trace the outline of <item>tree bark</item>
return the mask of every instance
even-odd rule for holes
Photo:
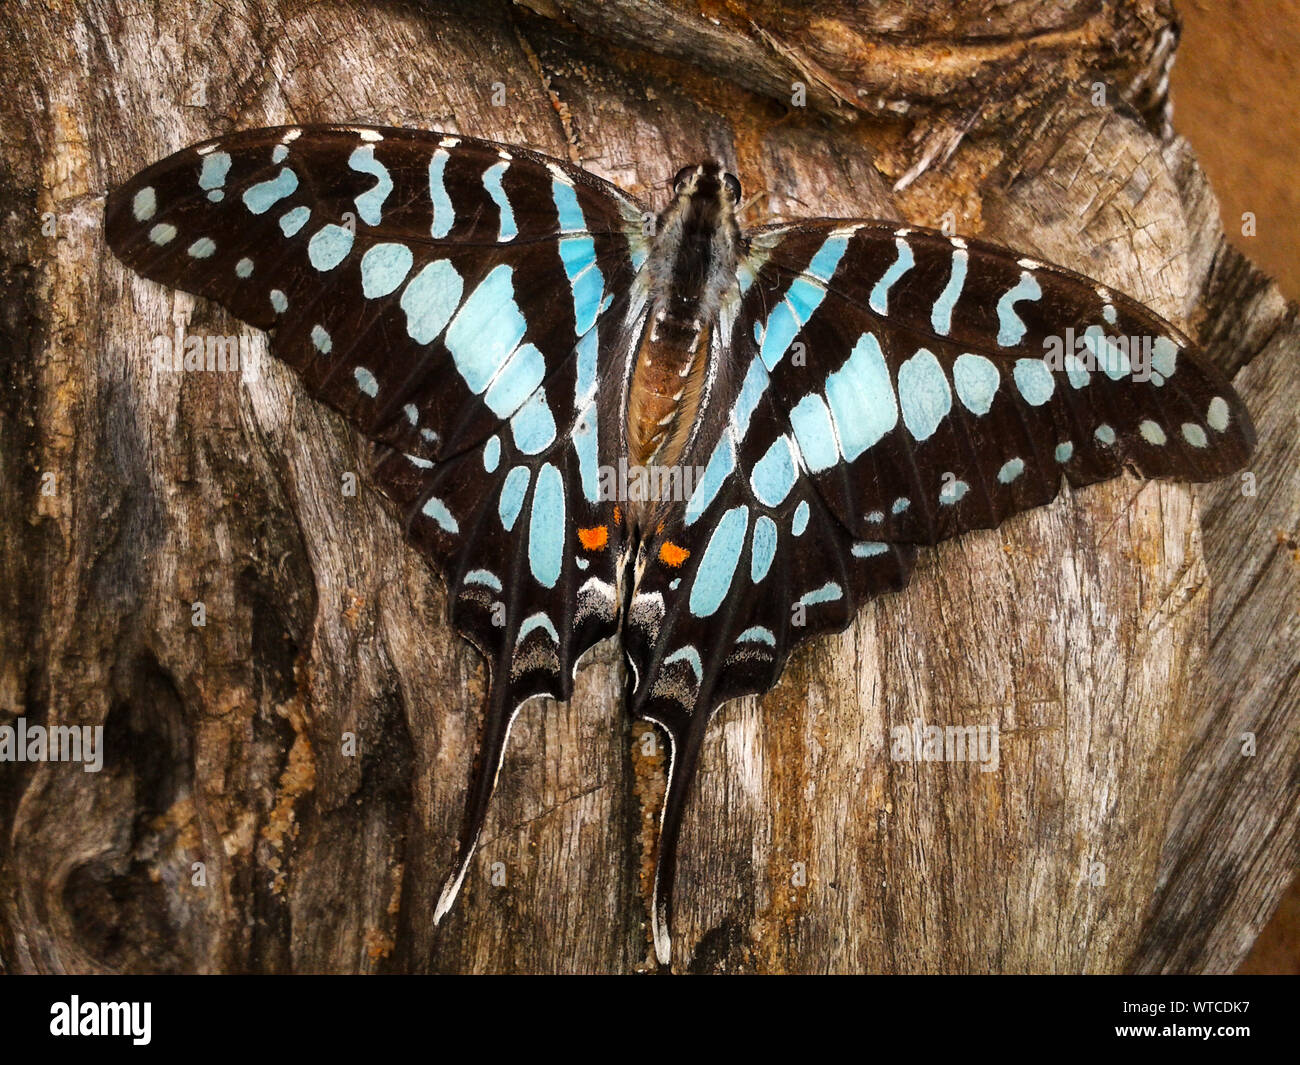
[[[587,660],[570,705],[532,703],[517,723],[481,846],[456,909],[435,929],[431,915],[452,858],[486,682],[483,662],[445,625],[446,594],[365,476],[369,446],[305,393],[252,332],[260,374],[165,373],[154,366],[155,337],[243,328],[211,305],[139,279],[108,254],[101,229],[105,192],[153,160],[221,131],[291,122],[373,122],[473,133],[565,156],[657,203],[679,166],[715,155],[762,197],[748,221],[827,215],[900,218],[1002,241],[1131,293],[1189,332],[1235,377],[1260,429],[1252,477],[1199,488],[1121,478],[924,554],[908,591],[870,604],[847,632],[801,650],[771,694],[726,705],[711,724],[681,843],[673,967],[700,971],[1073,972],[1232,970],[1272,911],[1296,866],[1300,700],[1295,651],[1300,511],[1296,311],[1222,239],[1215,201],[1186,145],[1167,130],[1159,82],[1172,40],[1166,3],[1020,4],[946,3],[739,6],[649,1],[391,5],[82,0],[56,6],[13,0],[0,13],[8,92],[0,101],[2,330],[0,723],[104,725],[106,765],[96,774],[66,763],[0,763],[0,960],[7,971],[625,971],[650,967],[647,864],[663,776],[662,756],[621,713],[622,657],[607,643]],[[892,760],[890,730],[914,724],[999,726],[999,767]]]

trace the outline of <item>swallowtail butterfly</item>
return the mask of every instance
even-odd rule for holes
[[[526,149],[456,135],[392,128],[309,126],[245,131],[187,148],[141,172],[107,198],[107,241],[123,262],[146,277],[215,300],[240,319],[272,333],[272,352],[297,371],[306,387],[378,444],[374,481],[401,508],[410,537],[447,582],[452,623],[489,661],[492,685],[456,863],[438,904],[437,919],[453,904],[479,835],[515,714],[536,696],[568,699],[581,654],[616,633],[627,656],[626,710],[660,724],[669,738],[670,768],[658,849],[652,918],[656,956],[667,965],[675,844],[708,718],[722,702],[772,688],[797,643],[846,628],[863,602],[907,584],[917,549],[1052,501],[1064,480],[1077,487],[1133,470],[1147,476],[1206,481],[1241,467],[1253,448],[1253,428],[1240,398],[1186,337],[1136,301],[1080,275],[977,240],[876,220],[818,219],[740,230],[736,217],[741,188],[716,162],[683,168],[661,214],[583,169]]]

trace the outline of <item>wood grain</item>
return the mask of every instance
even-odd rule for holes
[[[1098,277],[1200,334],[1237,379],[1261,429],[1254,497],[1232,481],[1203,490],[1122,479],[926,553],[907,592],[870,605],[848,632],[798,653],[773,693],[727,705],[712,723],[682,841],[674,967],[702,971],[1046,972],[1232,969],[1276,903],[1296,856],[1296,730],[1297,334],[1292,309],[1221,242],[1212,198],[1184,144],[1163,142],[1118,92],[1100,109],[1077,79],[1097,41],[1030,0],[999,9],[1027,41],[1055,32],[1061,43],[1018,71],[1062,71],[970,127],[947,160],[914,173],[929,128],[943,128],[944,48],[992,87],[1006,55],[971,33],[980,5],[912,4],[890,34],[870,3],[846,5],[842,28],[818,23],[820,67],[923,104],[927,115],[892,119],[811,94],[808,109],[786,108],[789,52],[810,53],[788,4],[745,27],[729,3],[708,30],[668,32],[651,16],[687,20],[685,4],[389,5],[257,1],[192,7],[169,0],[78,0],[57,7],[16,0],[0,16],[9,91],[1,100],[0,345],[1,712],[39,722],[104,724],[109,761],[98,775],[62,764],[0,765],[0,959],[7,971],[626,971],[649,967],[644,859],[663,763],[620,712],[621,667],[612,644],[597,648],[569,705],[535,704],[520,717],[474,868],[456,910],[435,930],[433,906],[450,863],[485,685],[482,663],[444,624],[445,593],[366,480],[367,448],[264,355],[258,376],[157,372],[149,345],[176,328],[227,335],[241,328],[213,307],[138,279],[108,254],[101,235],[104,192],[156,158],[223,130],[299,121],[368,121],[470,132],[567,156],[657,203],[682,163],[720,156],[762,197],[749,221],[822,214],[942,219]],[[888,730],[914,723],[999,726],[999,767],[891,760]],[[1110,24],[1133,27],[1117,85],[1149,81],[1164,4],[1103,4]],[[1257,756],[1239,757],[1238,735],[1256,731]],[[825,42],[856,41],[836,66]]]

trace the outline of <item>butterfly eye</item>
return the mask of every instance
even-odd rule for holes
[[[730,173],[724,173],[723,178],[724,182],[730,196],[734,203],[739,204],[741,200],[742,191],[741,186],[737,177]]]
[[[697,169],[695,166],[687,166],[679,170],[673,179],[674,193],[679,195],[683,190],[684,186],[688,179],[694,174]]]

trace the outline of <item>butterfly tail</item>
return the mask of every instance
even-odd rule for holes
[[[662,723],[669,740],[668,779],[655,855],[653,890],[651,908],[653,939],[656,958],[661,966],[669,966],[671,958],[671,922],[678,839],[685,807],[690,795],[709,715],[700,711],[676,726]]]
[[[460,832],[457,858],[451,873],[445,883],[434,913],[434,924],[438,925],[455,903],[477,846],[503,761],[511,728],[522,703],[516,702],[516,694],[505,680],[509,675],[509,662],[499,662],[491,683],[475,761],[466,798],[466,805]]]

